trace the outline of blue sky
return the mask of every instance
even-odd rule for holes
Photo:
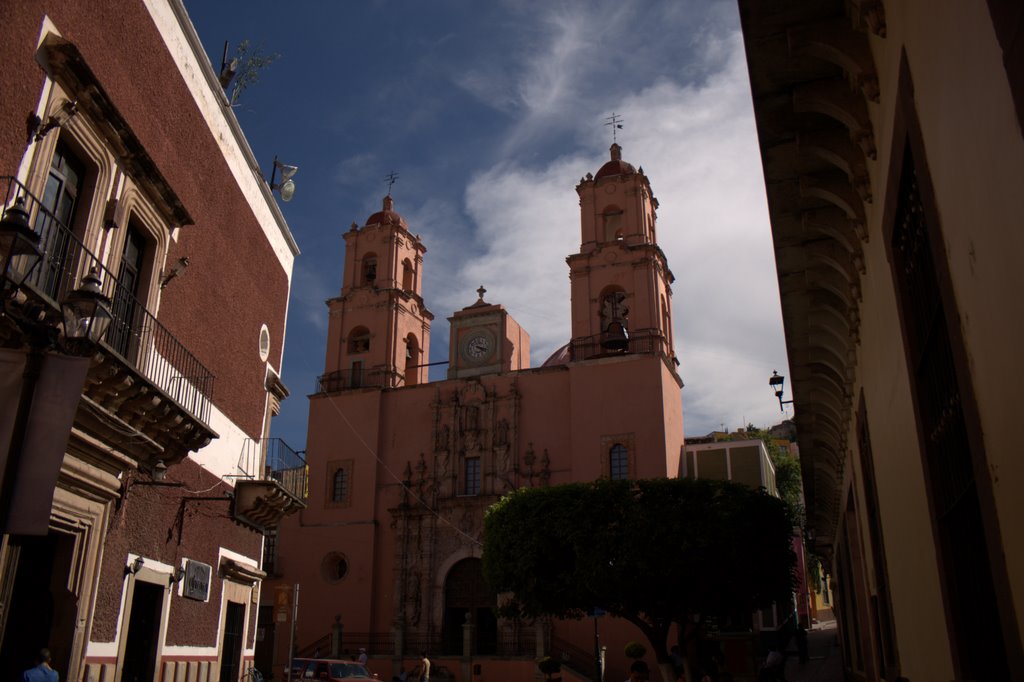
[[[530,335],[534,367],[569,339],[568,256],[580,247],[577,181],[607,161],[611,130],[602,123],[614,111],[625,119],[618,138],[624,159],[645,170],[659,203],[658,238],[676,278],[673,295],[676,349],[681,361],[686,435],[702,435],[716,428],[775,424],[782,416],[766,382],[773,369],[787,372],[773,255],[745,63],[734,0],[565,1],[269,2],[258,0],[184,1],[214,66],[219,67],[224,41],[244,41],[279,56],[241,96],[234,110],[268,177],[274,156],[299,167],[294,200],[281,206],[302,252],[295,265],[282,377],[292,392],[271,430],[297,450],[304,447],[309,394],[323,369],[327,316],[324,301],[340,292],[344,231],[379,209],[391,170],[400,175],[392,191],[396,208],[426,244],[424,298],[434,317],[430,361],[447,360],[449,315],[476,300],[475,288],[484,285],[488,302],[503,304]],[[431,379],[444,377],[444,366],[432,370]]]

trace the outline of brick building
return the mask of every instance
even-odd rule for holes
[[[293,260],[299,252],[180,0],[134,0],[94,2],[16,0],[4,6],[4,40],[0,42],[0,173],[6,235],[20,223],[34,234],[42,257],[20,286],[4,275],[0,344],[0,452],[3,456],[3,544],[0,550],[0,678],[12,678],[28,666],[40,647],[48,646],[62,680],[238,679],[253,656],[264,531],[300,505],[302,461],[279,458],[286,448],[267,449],[269,422],[287,392],[279,378]],[[75,343],[59,325],[60,307],[91,272],[110,303],[111,321],[99,345]]]

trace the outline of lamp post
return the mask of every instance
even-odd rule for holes
[[[295,184],[292,178],[298,171],[298,166],[281,163],[275,155],[273,166],[272,175],[269,184],[272,190],[278,190],[280,194],[282,201],[289,202],[293,197],[295,190]],[[281,182],[275,182],[279,170],[281,174]]]
[[[20,287],[43,257],[39,247],[40,237],[30,226],[28,214],[24,207],[24,197],[18,197],[13,205],[6,209],[0,223],[0,295],[5,299]]]
[[[38,314],[34,303],[28,302],[18,308],[9,304],[17,295],[25,281],[42,259],[38,235],[31,229],[23,198],[19,197],[0,219],[0,298],[5,316],[12,320],[26,337],[28,348],[25,359],[16,414],[11,431],[10,441],[0,484],[0,532],[8,532],[17,479],[23,462],[25,444],[39,380],[47,355],[52,351],[62,355],[85,355],[92,351],[105,333],[111,320],[110,301],[102,292],[97,270],[93,268],[83,279],[80,287],[70,293],[62,303],[64,335],[61,341],[58,328],[48,320],[45,314]]]
[[[773,373],[769,380],[769,384],[774,394],[779,401],[780,407],[780,411],[784,411],[784,404],[793,404],[793,400],[783,401],[785,376],[779,375],[777,371],[773,369]]]

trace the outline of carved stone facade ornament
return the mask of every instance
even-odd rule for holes
[[[395,605],[395,629],[408,637],[435,636],[442,626],[440,610],[447,568],[460,557],[479,557],[482,540],[484,511],[502,495],[516,488],[548,485],[552,475],[550,454],[545,447],[537,454],[532,443],[521,449],[518,439],[521,398],[515,380],[500,388],[486,387],[478,381],[469,381],[454,389],[439,389],[433,401],[433,432],[429,435],[434,451],[407,462],[404,468],[402,501],[391,511],[393,527],[398,530],[395,551],[395,584],[399,595]],[[466,459],[478,459],[480,473],[479,490],[474,494],[465,493]]]

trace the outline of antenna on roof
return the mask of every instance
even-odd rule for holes
[[[392,188],[395,182],[399,176],[396,172],[392,171],[384,178],[388,183],[388,196],[390,196]]]
[[[616,130],[623,129],[623,125],[624,119],[619,115],[612,111],[612,115],[606,118],[604,125],[612,127],[613,137],[613,144],[617,142]]]

